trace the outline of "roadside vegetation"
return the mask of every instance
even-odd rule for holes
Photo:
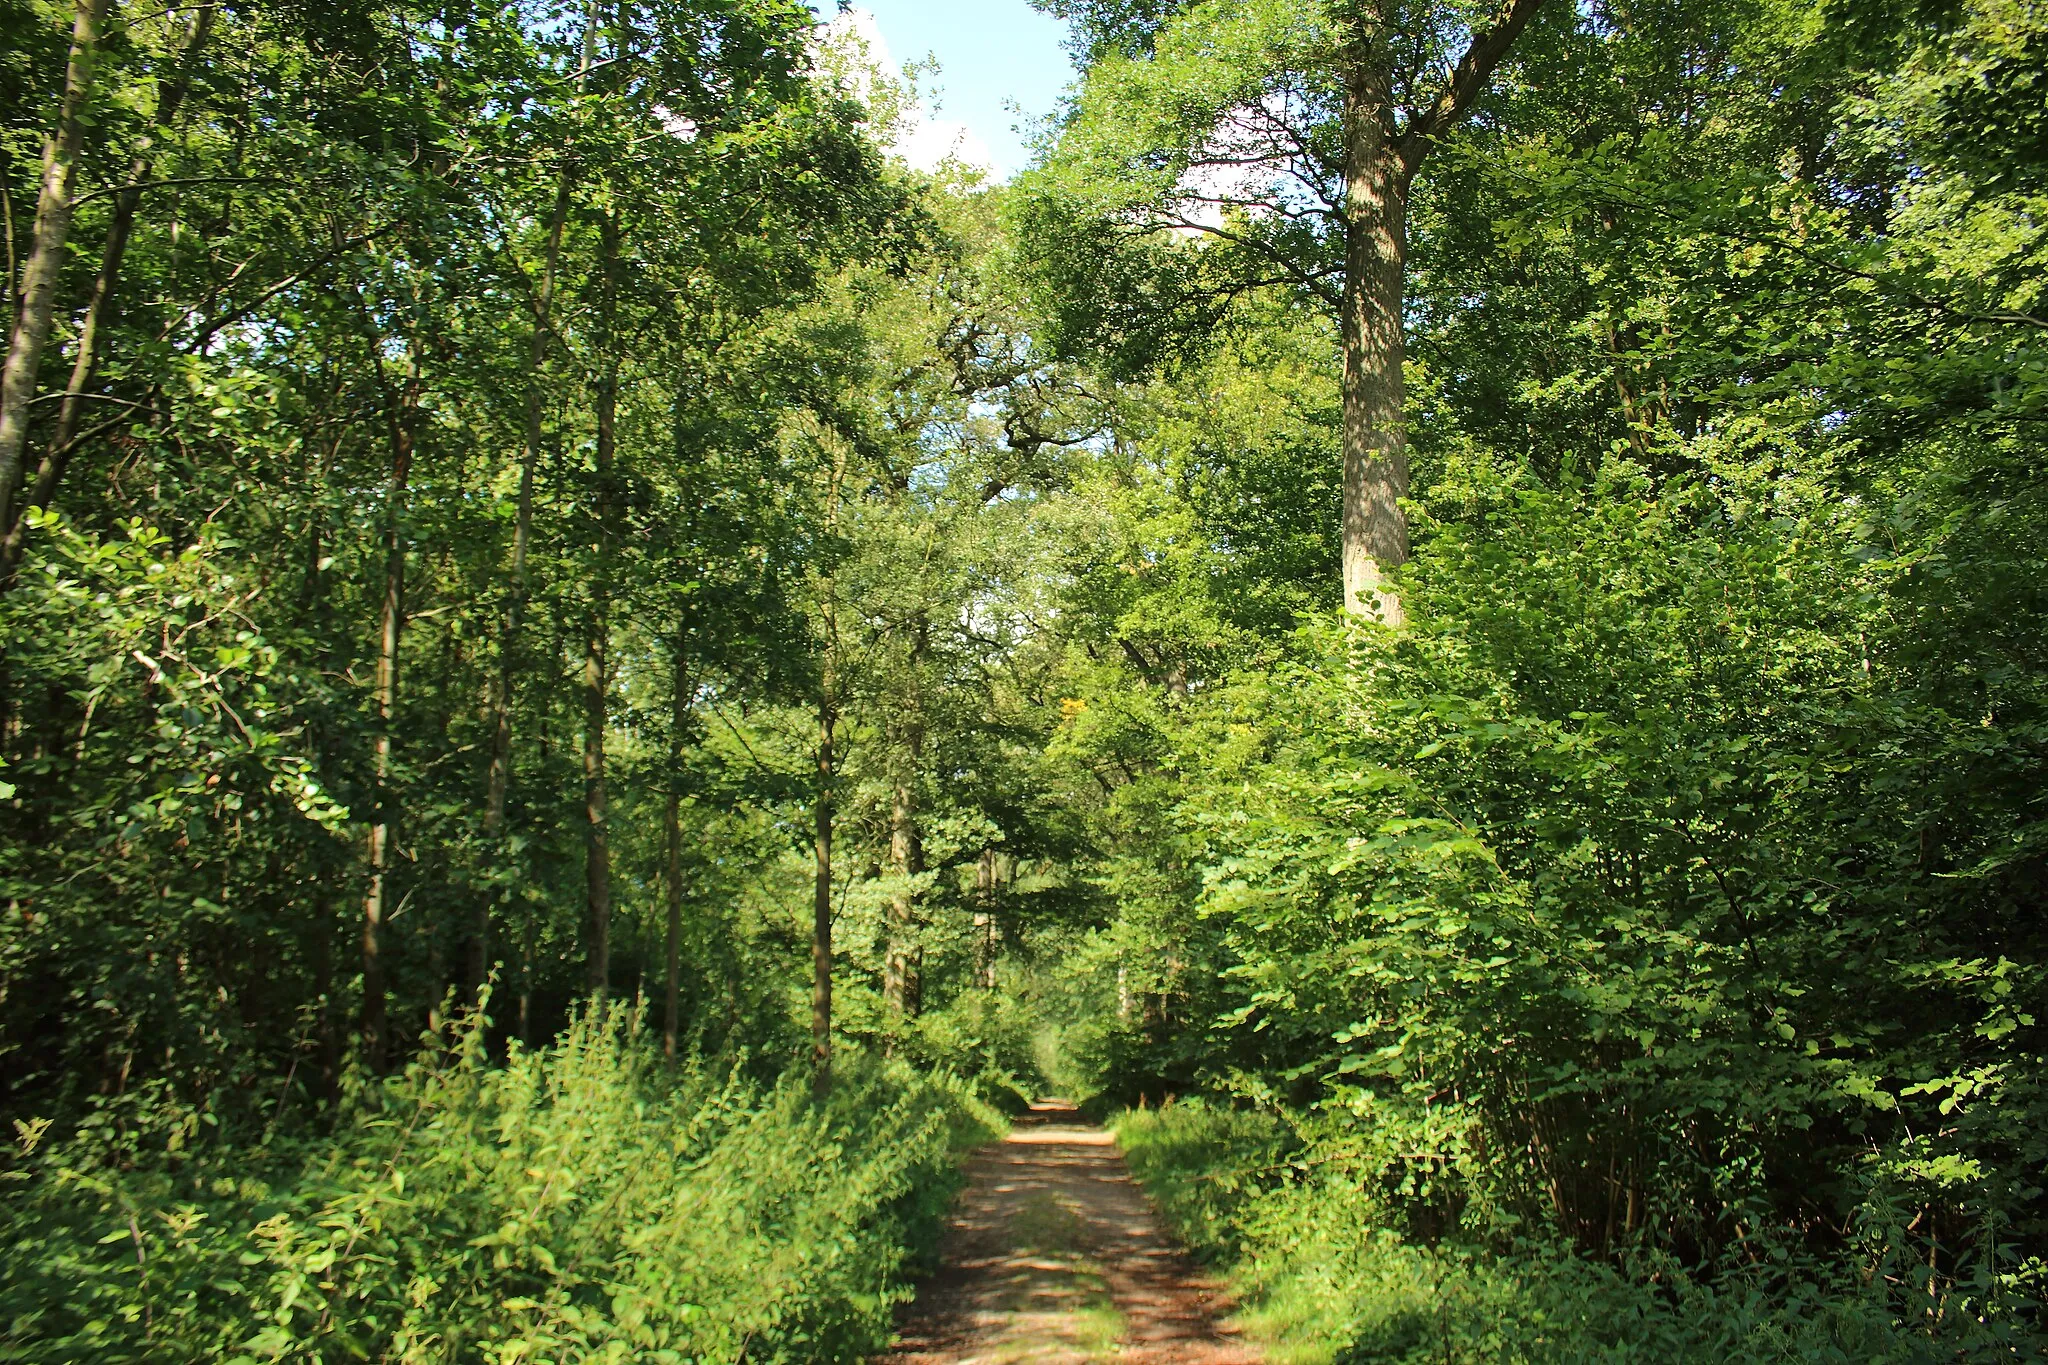
[[[324,1134],[270,1130],[253,1142],[223,1140],[196,1114],[161,1103],[102,1114],[75,1134],[25,1133],[7,1171],[4,1347],[16,1358],[113,1361],[341,1359],[526,1361],[570,1359],[856,1359],[886,1344],[909,1270],[928,1264],[964,1151],[997,1135],[1003,1120],[961,1087],[929,1080],[900,1064],[871,1062],[847,1072],[822,1104],[801,1076],[772,1083],[695,1062],[679,1074],[663,1066],[639,1012],[618,1007],[579,1016],[548,1049],[492,1061],[473,1017],[432,1040],[403,1073],[348,1094]]]

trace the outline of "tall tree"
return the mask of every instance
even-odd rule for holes
[[[548,395],[545,385],[545,367],[550,351],[555,294],[573,187],[572,172],[565,166],[558,178],[530,304],[531,326],[525,363],[525,414],[515,518],[499,640],[499,667],[491,707],[490,752],[483,826],[486,841],[495,846],[504,841],[513,765],[514,696],[530,590],[529,573],[538,467],[543,446]],[[492,896],[481,898],[472,931],[471,981],[480,990],[490,961],[492,934]],[[589,65],[589,45],[586,39],[583,67]]]
[[[620,230],[615,209],[607,209],[599,220],[599,308],[595,322],[598,365],[595,393],[595,430],[590,599],[583,669],[586,899],[588,986],[595,996],[609,990],[612,908],[606,746],[609,727],[609,658],[613,529],[619,384],[618,293],[620,262]]]
[[[930,645],[930,622],[921,604],[904,624],[909,638],[901,653],[902,678],[896,701],[899,712],[890,728],[890,855],[897,883],[888,907],[884,973],[884,1001],[899,1014],[915,1017],[922,1009],[922,952],[919,942],[919,882],[925,873],[925,842],[918,800],[927,738],[923,677]]]
[[[374,1070],[382,1070],[387,1054],[387,980],[383,936],[389,907],[387,898],[393,816],[391,784],[395,717],[399,695],[401,644],[405,628],[406,516],[416,444],[418,408],[423,386],[417,340],[407,346],[407,371],[395,384],[389,376],[383,351],[387,340],[374,329],[369,332],[372,372],[376,376],[389,452],[389,467],[383,507],[383,554],[374,683],[375,729],[370,823],[367,835],[368,877],[361,924],[361,1032],[365,1062]]]
[[[0,378],[0,535],[13,528],[30,422],[30,405],[35,401],[40,370],[59,309],[59,286],[75,211],[78,165],[91,119],[97,71],[102,59],[102,31],[111,0],[76,0],[62,102],[45,143],[33,234],[18,289],[15,316]]]
[[[815,790],[813,797],[812,978],[811,1036],[814,1083],[821,1092],[830,1085],[832,1064],[835,883],[833,862],[839,754],[838,735],[842,714],[842,637],[835,565],[824,565],[815,576],[817,591],[816,609]],[[829,547],[841,531],[852,453],[846,441],[830,440],[826,449],[822,506],[824,539]]]
[[[1291,291],[1335,314],[1344,376],[1342,568],[1344,606],[1400,626],[1406,615],[1382,576],[1408,559],[1409,462],[1404,380],[1409,206],[1415,178],[1439,141],[1469,115],[1541,1],[1513,0],[1493,11],[1442,0],[1326,5],[1305,0],[1204,0],[1157,14],[1090,0],[1043,0],[1046,8],[1075,19],[1092,45],[1086,82],[1047,168],[1035,177],[1025,218],[1042,272],[1060,283],[1062,337],[1070,347],[1107,353],[1132,370],[1200,344],[1243,298],[1272,289]]]
[[[681,1028],[682,940],[685,893],[684,876],[684,834],[681,821],[685,748],[689,740],[692,693],[686,632],[679,627],[672,644],[672,682],[669,751],[663,798],[663,888],[664,896],[662,1040],[664,1056],[672,1063],[678,1059]]]
[[[138,210],[154,161],[147,146],[133,157],[125,175],[127,183],[114,193],[114,216],[106,231],[101,262],[76,339],[73,364],[54,426],[45,443],[32,486],[13,502],[11,522],[0,512],[0,591],[4,589],[18,567],[27,541],[26,508],[51,508],[53,497],[83,435],[80,424],[106,341]],[[159,76],[154,124],[159,137],[174,125],[215,20],[215,9],[206,6],[195,13],[168,80]],[[4,436],[0,436],[0,468],[4,468]]]

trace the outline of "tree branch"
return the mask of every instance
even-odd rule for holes
[[[1457,123],[1486,88],[1496,68],[1540,5],[1542,0],[1510,0],[1506,10],[1491,27],[1475,31],[1471,43],[1432,106],[1413,116],[1395,148],[1407,173],[1412,176],[1419,167],[1432,141]]]
[[[80,196],[72,202],[74,208],[104,197],[168,187],[221,184],[236,185],[261,184],[290,184],[298,182],[280,177],[256,176],[199,176],[175,178],[107,186]],[[306,187],[310,189],[329,182],[315,181]]]

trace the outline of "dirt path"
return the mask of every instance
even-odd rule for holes
[[[968,1167],[970,1177],[947,1230],[942,1270],[924,1284],[901,1322],[898,1348],[877,1365],[1077,1365],[1114,1361],[1119,1365],[1258,1365],[1259,1355],[1220,1322],[1230,1306],[1219,1282],[1200,1271],[1165,1235],[1106,1130],[1085,1124],[1071,1107],[1049,1101],[1018,1122],[1010,1138],[977,1154]]]

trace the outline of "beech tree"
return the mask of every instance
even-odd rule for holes
[[[1408,527],[1400,502],[1410,491],[1404,381],[1409,204],[1415,180],[1439,142],[1472,112],[1541,0],[1500,4],[1211,0],[1166,8],[1045,0],[1042,7],[1074,19],[1087,45],[1088,71],[1051,159],[1033,182],[1029,244],[1063,300],[1062,337],[1069,347],[1108,353],[1132,370],[1199,343],[1245,296],[1270,289],[1291,291],[1336,319],[1343,380],[1343,590],[1346,607],[1400,626],[1404,610],[1382,575],[1410,557]]]

